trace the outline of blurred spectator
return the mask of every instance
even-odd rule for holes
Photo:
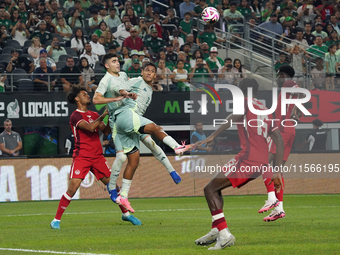
[[[107,14],[107,10],[105,8],[101,8],[103,9],[100,9],[98,16],[99,19],[104,20],[106,18]]]
[[[184,70],[184,61],[182,60],[178,60],[176,64],[177,68],[172,72],[176,75],[175,76],[173,79],[173,81],[177,83],[177,89],[180,91],[190,91],[190,89],[191,85],[189,83],[190,81],[188,77],[188,72],[185,68]]]
[[[219,76],[219,83],[223,83],[225,81],[229,83],[227,84],[235,84],[236,80],[236,77],[235,72],[232,71],[233,66],[232,63],[232,59],[230,58],[226,58],[224,61],[224,65],[220,68],[218,70]]]
[[[164,50],[160,50],[159,54],[159,58],[158,62],[154,63],[157,65],[155,66],[158,66],[159,60],[163,59],[165,62],[165,67],[169,68],[172,71],[174,68],[174,63],[171,61],[167,61],[165,52]]]
[[[127,10],[131,8],[132,8],[132,3],[130,1],[126,1],[124,5],[124,10],[122,10],[120,18],[121,18],[125,15],[127,14]],[[137,16],[137,14],[134,10],[135,16]]]
[[[149,30],[147,26],[146,25],[144,17],[143,19],[142,17],[139,21],[139,26],[135,26],[137,30],[137,36],[138,36],[144,40],[145,37],[148,33],[149,35]],[[124,28],[125,30],[125,25]]]
[[[39,18],[35,15],[33,11],[30,11],[29,14],[29,19],[26,23],[26,27],[28,28],[31,35],[31,37],[33,33],[36,29],[36,28],[40,23],[40,22]]]
[[[198,4],[195,6],[193,16],[200,18],[201,18],[203,10],[208,6],[205,1],[206,0],[199,0]]]
[[[167,10],[167,15],[163,21],[163,24],[170,24],[174,25],[178,30],[181,20],[179,17],[175,16],[174,9],[170,8],[168,9]],[[172,32],[174,28],[169,28],[170,33]],[[201,11],[200,14],[201,16]],[[203,1],[205,0],[201,0]]]
[[[338,23],[339,22],[338,18],[334,15],[333,14],[330,18],[330,24],[332,25],[333,29],[337,31],[338,34],[340,34],[340,29]]]
[[[185,13],[189,12],[189,14],[190,12],[193,16],[195,12],[194,13],[195,4],[191,2],[189,1],[191,0],[184,0],[182,1],[184,2],[179,5],[180,15],[181,18],[184,19]]]
[[[141,66],[140,61],[138,58],[134,58],[132,61],[132,66],[129,67],[126,71],[126,72],[128,76],[128,77],[132,78],[139,77],[141,75],[141,71],[142,71],[140,67]]]
[[[298,26],[300,27],[304,27],[306,21],[310,21],[313,25],[314,17],[315,19],[316,15],[320,15],[319,11],[312,5],[314,4],[309,4],[305,5],[302,5],[298,10],[298,14],[299,13],[296,19],[298,22]],[[313,2],[313,0],[309,0],[309,2]],[[301,7],[301,11],[299,11],[299,10]]]
[[[130,22],[130,21],[129,17],[126,13],[121,20],[122,23],[117,27],[117,31],[120,30],[125,30],[125,22]],[[144,20],[144,17],[140,18]]]
[[[306,50],[309,46],[307,41],[303,38],[303,33],[302,29],[298,29],[296,33],[296,39],[292,40],[291,43],[292,46],[297,45]]]
[[[109,30],[109,28],[108,28],[106,23],[104,22],[106,21],[102,21],[99,23],[99,27],[98,29],[94,31],[94,35],[95,34],[99,37],[101,36],[103,32]]]
[[[197,44],[199,45],[204,42],[206,42],[210,48],[214,46],[214,42],[223,42],[227,40],[225,39],[219,39],[217,38],[215,33],[213,30],[213,26],[209,25],[205,25],[205,29],[204,31],[200,33],[196,39]]]
[[[53,60],[56,62],[58,62],[61,55],[67,55],[67,53],[64,47],[60,46],[59,38],[55,37],[52,40],[51,45],[49,45],[46,49],[48,53],[48,55],[52,56]]]
[[[321,36],[316,36],[315,43],[315,44],[310,47],[307,51],[307,52],[311,53],[313,58],[320,57],[323,59],[328,50],[327,46],[323,44],[323,40]]]
[[[170,42],[168,42],[166,46],[166,61],[169,62],[176,63],[177,61],[178,55],[175,51],[174,53],[174,48],[172,43]]]
[[[157,72],[157,78],[158,82],[163,88],[163,90],[168,91],[176,91],[177,89],[177,87],[176,86],[172,84],[172,80],[175,76],[168,67],[166,67],[164,59],[160,59],[158,63]],[[169,90],[167,89],[168,87],[169,85]]]
[[[111,132],[108,136],[104,135],[102,145],[104,148],[104,154],[109,155],[115,154],[116,153],[114,143],[112,138],[112,134]]]
[[[90,43],[85,43],[85,49],[82,55],[80,55],[80,58],[86,58],[90,67],[93,68],[95,67],[96,62],[100,61],[98,55],[92,52],[92,48]]]
[[[322,129],[323,122],[321,120],[317,119],[316,119],[312,121],[313,126],[313,130],[305,141],[307,143],[309,143],[309,149],[310,151],[321,150],[326,150],[327,132]]]
[[[111,45],[109,48],[108,53],[116,54],[118,59],[120,63],[123,63],[123,60],[121,54],[118,54],[117,50],[115,45]]]
[[[35,30],[31,35],[30,38],[37,37],[39,37],[41,43],[43,47],[47,47],[45,45],[46,41],[51,40],[52,36],[50,32],[46,31],[46,22],[43,20],[42,19],[39,23],[38,28],[39,26],[39,30]]]
[[[54,87],[56,83],[55,84],[55,79],[53,75],[50,76],[45,74],[53,74],[53,72],[52,68],[47,66],[47,59],[45,58],[40,58],[39,61],[39,65],[40,66],[35,69],[33,78],[34,84],[34,90],[41,91],[47,91],[49,87],[52,91]]]
[[[212,72],[217,73],[218,69],[222,68],[224,64],[224,62],[221,58],[217,56],[218,54],[217,48],[216,47],[212,47],[210,50],[210,54],[209,58],[206,59],[206,61],[209,67]]]
[[[40,41],[39,37],[33,37],[32,39],[32,43],[30,47],[28,49],[28,54],[30,54],[31,55],[33,59],[37,59],[39,57],[40,53],[41,50],[43,49],[41,44]]]
[[[277,72],[279,68],[283,65],[289,65],[289,64],[286,60],[287,55],[285,54],[287,53],[281,52],[280,51],[279,57],[279,61],[276,62],[274,66],[275,72]]]
[[[47,8],[50,12],[52,18],[54,18],[56,15],[56,11],[57,13],[59,6],[58,7],[59,3],[59,0],[58,2],[54,0],[48,0],[50,1],[45,1],[45,4]]]
[[[322,4],[316,7],[317,9],[321,14],[322,20],[328,23],[330,16],[334,14],[333,2],[328,0],[322,0]]]
[[[137,36],[137,29],[134,27],[133,26],[130,30],[130,36],[125,39],[123,45],[133,50],[137,50],[141,49],[142,46],[143,48],[143,42],[141,38]]]
[[[334,78],[336,75],[336,73],[340,73],[338,69],[338,60],[336,55],[335,54],[337,50],[337,46],[334,44],[333,44],[328,47],[328,53],[325,54],[324,61],[325,65],[326,83],[326,90],[334,90]]]
[[[237,84],[243,80],[241,79],[247,78],[246,71],[242,65],[241,61],[238,59],[234,59],[232,71],[235,72],[237,80]]]
[[[131,23],[131,24],[135,26],[136,25],[138,25],[139,20],[138,16],[137,16],[135,11],[131,8],[128,8],[126,14],[128,15],[129,19],[129,20]],[[154,16],[155,18],[155,15]]]
[[[79,0],[75,0],[74,2],[74,6],[76,10],[80,13],[80,16],[83,21],[85,20],[85,13],[81,6],[81,4]]]
[[[55,62],[52,58],[48,57],[47,52],[45,49],[42,49],[40,52],[40,56],[38,58],[34,59],[34,64],[36,69],[37,68],[40,66],[40,59],[45,58],[43,59],[47,59],[46,60],[47,67],[49,67],[54,71],[56,70],[56,66]]]
[[[230,4],[229,6],[230,3],[229,0],[222,0],[222,10],[225,10],[230,8]]]
[[[5,73],[4,66],[2,65],[0,65],[1,70],[0,71],[0,93],[5,92],[5,80],[7,79],[7,75]]]
[[[68,20],[68,24],[69,24],[71,28],[76,27],[83,27],[85,26],[84,21],[81,16],[81,12],[80,14],[79,10],[76,9],[74,10],[70,13],[70,16]]]
[[[71,48],[73,48],[78,54],[79,55],[83,52],[85,43],[86,43],[86,39],[84,37],[82,29],[79,28],[75,31],[74,36],[71,41]]]
[[[23,0],[19,0],[21,1],[18,1],[18,9],[20,18],[22,19],[24,23],[26,23],[28,19],[28,14],[25,3]]]
[[[142,48],[143,53],[144,51],[145,58],[149,58],[150,60],[151,57],[149,53],[148,48],[144,45]]]
[[[191,134],[190,141],[192,144],[206,139],[206,136],[203,131],[203,125],[202,121],[198,120],[196,120],[194,124],[195,126],[195,131]],[[212,151],[212,147],[208,147],[206,144],[202,144],[204,145],[197,146],[194,151],[197,152],[208,152]]]
[[[132,0],[131,3],[132,1],[132,6],[133,10],[137,12],[137,15],[144,14],[144,10],[142,5],[140,4],[139,4],[138,0]],[[123,6],[122,7],[123,9]]]
[[[181,49],[181,51],[183,51],[185,53],[186,57],[186,61],[189,62],[190,62],[190,61],[192,57],[191,50],[191,48],[190,44],[186,43],[185,43]]]
[[[10,30],[14,29],[13,28],[17,23],[20,19],[19,13],[18,10],[13,10],[10,20],[11,22],[10,26]]]
[[[53,18],[52,23],[55,23],[53,24],[58,25],[58,20],[59,18],[63,18],[64,20],[64,24],[67,24],[65,19],[63,15],[63,11],[62,10],[58,10],[56,14],[56,16],[57,17]]]
[[[224,11],[223,16],[228,22],[232,28],[232,24],[242,24],[242,23],[244,16],[237,10],[236,3],[231,3],[230,5],[230,9]],[[213,46],[208,45],[211,47]]]
[[[272,2],[270,1],[268,1],[267,3],[266,1],[265,8],[262,12],[261,15],[261,20],[263,21],[267,21],[270,16],[272,15],[273,11],[273,7],[274,7]]]
[[[157,12],[155,11],[153,15],[153,20],[148,22],[148,25],[150,29],[155,28],[157,31],[157,36],[162,39],[163,38],[162,31],[162,22],[160,20],[160,16],[159,12]]]
[[[301,47],[297,45],[294,45],[290,52],[292,57],[291,64],[295,71],[295,75],[297,76],[297,80],[299,80],[299,75],[300,77],[300,81],[304,72],[304,68],[305,62],[304,57],[310,58],[306,51]]]
[[[324,63],[322,58],[319,57],[315,59],[315,66],[311,71],[311,75],[313,80],[312,89],[314,88],[319,90],[325,88],[326,81],[324,67]]]
[[[130,22],[126,22],[124,24],[125,26],[125,30],[119,30],[117,31],[113,34],[120,46],[123,46],[123,43],[126,38],[130,36],[130,30],[132,27],[131,23]]]
[[[153,7],[151,3],[148,3],[146,6],[145,15],[144,13],[145,21],[148,22],[150,21],[148,20],[153,20]]]
[[[68,58],[66,62],[66,66],[62,68],[60,72],[61,74],[61,81],[65,92],[69,91],[72,86],[83,85],[84,83],[81,73],[79,69],[74,63],[74,59],[70,57],[71,58]],[[67,75],[68,74],[74,74],[72,75]],[[62,74],[66,74],[66,75],[62,75]]]
[[[189,76],[194,84],[193,85],[198,88],[201,87],[200,83],[207,83],[208,81],[208,77],[212,77],[214,76],[208,65],[203,63],[203,58],[198,57],[197,59],[196,57],[196,64],[189,74]]]
[[[88,92],[93,92],[97,89],[97,85],[93,84],[95,83],[95,74],[89,63],[88,58],[80,56],[79,67],[79,69],[81,73],[84,83]]]
[[[204,59],[208,58],[210,53],[209,51],[209,47],[207,43],[205,42],[204,42],[200,45],[200,49],[203,54],[203,59]]]
[[[241,0],[241,2],[239,6],[237,6],[237,11],[241,13],[243,17],[244,16],[248,16],[252,15],[252,10],[248,4],[248,1],[246,0]]]
[[[282,25],[277,22],[277,15],[278,14],[274,13],[270,15],[270,20],[266,22],[261,23],[258,27],[262,33],[270,37],[276,37],[276,34],[282,35],[283,34],[283,30]],[[267,29],[261,31],[261,27],[262,28]],[[270,30],[268,31],[265,30]]]
[[[203,54],[201,50],[196,50],[193,54],[191,59],[190,61],[190,65],[192,69],[196,64],[196,59],[199,57],[203,58],[204,60],[204,58]],[[204,61],[203,61],[204,63],[206,62]]]
[[[125,62],[122,68],[123,71],[127,71],[130,66],[131,68],[132,64],[132,60],[135,59],[139,59],[139,54],[137,50],[132,50],[130,53],[130,58],[126,60],[125,61]]]
[[[139,51],[138,54],[138,58],[141,63],[142,63],[143,59],[145,58],[145,54],[144,51]]]
[[[66,0],[64,3],[63,8],[68,12],[70,8],[74,6],[74,1],[72,0]]]
[[[165,46],[165,42],[160,38],[158,36],[158,32],[156,28],[152,28],[151,31],[151,37],[148,38],[145,42],[145,44],[148,48],[154,54],[158,54],[161,48],[162,48]]]
[[[337,45],[340,41],[339,39],[339,35],[337,31],[336,30],[332,30],[330,34],[329,41],[326,42],[326,46],[328,47],[332,44],[333,44]]]
[[[46,14],[50,14],[49,10],[45,7],[45,3],[43,2],[39,2],[38,7],[37,5],[37,10],[35,11],[35,15],[37,16],[39,20],[43,20]]]
[[[20,136],[17,132],[12,131],[12,124],[11,120],[7,119],[4,122],[4,130],[0,135],[0,149],[2,153],[2,156],[6,157],[13,156],[18,156],[20,151],[22,147],[22,140]]]
[[[92,1],[95,2],[86,10],[91,13],[92,10],[97,10],[99,12],[102,8],[106,8],[105,7],[102,3],[101,5],[101,0],[96,0]]]
[[[291,28],[292,27],[286,26],[284,28],[284,32],[280,38],[278,44],[282,45],[282,48],[289,51],[290,47],[289,45],[291,44],[293,38],[295,38],[295,35],[292,33]],[[284,42],[284,44],[282,43],[280,42]]]
[[[98,18],[98,11],[96,10],[92,10],[91,15],[92,16],[88,21],[89,27],[92,29],[100,25],[100,21],[101,23],[102,19]]]
[[[190,63],[186,61],[186,57],[185,53],[181,51],[181,52],[178,53],[178,60],[182,60],[184,64],[184,67],[183,68],[188,71],[188,74],[191,70],[191,68]],[[176,68],[178,68],[177,65]],[[178,61],[177,62],[178,64]]]
[[[304,38],[307,42],[309,46],[314,44],[315,38],[316,37],[312,34],[311,30],[312,32],[312,24],[309,20],[308,22],[305,22],[305,32],[303,36],[303,40]]]
[[[181,37],[185,42],[187,34],[191,34],[192,29],[193,25],[193,21],[191,19],[192,16],[190,12],[186,12],[184,16],[184,20],[181,21],[179,26],[179,30],[181,33]]]
[[[73,133],[71,132],[67,137],[65,140],[65,146],[64,144],[65,151],[67,155],[73,155],[74,146],[75,142]]]
[[[329,23],[327,23],[324,27],[324,31],[326,32],[328,37],[327,39],[328,40],[324,42],[324,43],[328,41],[330,36],[331,31],[334,30],[332,25]]]
[[[123,63],[125,63],[125,62],[130,60],[129,51],[130,50],[126,47],[124,45],[121,49]]]
[[[121,48],[119,44],[115,39],[114,41],[114,37],[111,30],[106,30],[102,35],[104,38],[104,44],[105,50],[108,50],[111,45],[115,45],[117,49],[118,50],[122,49]]]
[[[30,36],[29,32],[26,28],[25,24],[21,21],[23,20],[19,20],[13,28],[11,33],[13,40],[14,40],[18,41],[21,47],[23,47],[25,42],[29,37]]]
[[[52,33],[56,33],[57,29],[56,30],[56,26],[52,21],[52,17],[50,13],[46,13],[48,14],[45,14],[44,19],[46,23],[46,31],[49,31],[52,35]]]
[[[192,53],[198,49],[199,49],[199,45],[195,43],[194,42],[194,38],[193,34],[187,34],[185,43],[190,44],[191,49],[190,53]]]
[[[116,9],[112,7],[109,10],[109,14],[104,20],[108,27],[111,29],[111,28],[119,26],[121,24],[121,20],[120,19],[116,14]]]
[[[253,15],[256,20],[256,21],[260,21],[261,19],[261,14],[264,9],[263,8],[259,2],[259,0],[252,0],[251,6],[250,7]]]
[[[178,47],[178,49],[184,44],[184,40],[180,37],[180,33],[179,30],[175,29],[173,31],[173,35],[171,36],[169,36],[169,40],[173,42],[175,49]],[[175,40],[177,40],[179,44],[180,45],[176,46]]]
[[[21,56],[19,56],[19,54],[18,50],[15,49],[11,51],[11,59],[6,68],[7,73],[11,73],[14,69],[18,69],[19,68],[24,70],[28,73],[32,73],[34,70],[34,65],[30,60],[29,58]]]
[[[92,34],[90,43],[92,47],[92,52],[98,55],[98,56],[105,55],[106,53],[104,46],[98,42],[98,38],[97,34]]]
[[[70,38],[72,34],[72,29],[68,25],[64,23],[64,19],[63,18],[59,18],[58,20],[57,33],[61,35],[65,41],[70,41]]]

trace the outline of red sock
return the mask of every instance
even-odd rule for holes
[[[221,210],[219,210],[211,211],[212,218],[213,220],[212,224],[212,228],[218,228],[219,232],[220,231],[227,228],[227,224],[224,215],[222,208]]]
[[[280,202],[284,201],[283,200],[284,188],[284,179],[282,175],[281,175],[283,187],[281,189],[279,193],[275,193],[277,198],[279,201]]]
[[[129,211],[126,209],[121,205],[119,205],[120,210],[121,208],[122,213],[126,213]]]
[[[58,206],[57,212],[55,218],[55,219],[60,220],[65,210],[70,203],[72,199],[73,198],[66,193],[68,192],[65,192],[61,198]]]
[[[267,189],[267,193],[275,191],[274,190],[274,185],[273,181],[270,185],[269,183],[271,180],[273,174],[271,173],[273,172],[265,172],[267,173],[263,173],[263,180],[265,185]]]

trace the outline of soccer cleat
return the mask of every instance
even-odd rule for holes
[[[266,200],[265,203],[265,205],[257,212],[260,213],[266,212],[275,207],[279,205],[279,200],[277,199],[275,200]]]
[[[219,234],[219,232],[217,228],[213,228],[209,233],[203,236],[195,241],[196,245],[200,245],[205,246],[209,245],[215,242],[216,242],[217,238]]]
[[[115,203],[117,203],[116,200],[119,194],[120,190],[120,189],[118,186],[116,189],[110,190],[109,188],[109,184],[107,184],[107,189],[110,195],[111,200]]]
[[[175,153],[178,155],[183,155],[183,153],[189,150],[190,150],[192,145],[191,144],[187,145],[185,145],[185,142],[182,142],[182,145],[174,149]]]
[[[177,184],[181,182],[181,178],[177,172],[176,171],[172,171],[170,174],[174,182]]]
[[[123,199],[119,194],[118,197],[116,199],[116,204],[117,202],[120,206],[121,205],[127,210],[133,213],[135,212],[133,208],[130,205],[130,201],[129,203],[128,198]]]
[[[130,215],[126,216],[122,215],[122,220],[124,221],[128,221],[132,223],[134,225],[142,225],[142,222],[137,218],[132,215]]]
[[[270,221],[274,221],[280,218],[284,218],[285,217],[285,213],[282,209],[282,211],[280,211],[276,209],[274,209],[268,216],[263,219],[263,221],[269,222]]]
[[[53,221],[50,223],[51,228],[54,229],[60,229],[60,221],[53,219],[55,220],[51,220]]]
[[[214,247],[211,247],[207,250],[221,250],[227,247],[229,247],[235,243],[236,239],[231,233],[230,237],[225,239],[220,237],[217,238],[217,241]]]

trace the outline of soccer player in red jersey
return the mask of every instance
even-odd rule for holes
[[[75,140],[75,146],[73,154],[73,161],[70,172],[70,179],[68,189],[61,198],[56,215],[50,226],[54,229],[60,229],[60,220],[65,210],[70,203],[72,198],[78,189],[81,183],[90,170],[95,175],[97,179],[102,181],[105,185],[109,182],[111,170],[106,161],[103,155],[103,151],[99,137],[99,130],[108,135],[111,131],[109,123],[106,125],[102,122],[104,118],[108,113],[107,109],[101,116],[95,112],[87,110],[87,106],[91,103],[90,97],[87,93],[85,88],[73,86],[67,97],[68,102],[77,105],[77,108],[70,117],[70,124]],[[131,216],[127,210],[121,206],[120,207],[123,213],[123,220],[126,215]],[[112,101],[119,101],[124,97],[117,97],[112,99]]]
[[[292,104],[287,105],[286,115],[281,115],[281,93],[280,93],[277,106],[275,113],[275,119],[279,119],[279,129],[281,133],[283,139],[284,145],[284,149],[283,166],[287,160],[291,150],[295,136],[295,122],[288,119],[292,119],[294,105]],[[268,172],[263,175],[264,183],[267,189],[268,199],[265,203],[265,205],[257,212],[262,213],[268,211],[275,207],[275,209],[267,216],[262,220],[267,221],[274,221],[280,218],[285,218],[285,212],[283,209],[283,199],[284,187],[281,188],[280,192],[276,193],[274,190],[274,184],[269,184],[271,180],[271,174],[272,173]],[[279,87],[299,87],[292,79],[294,77],[295,73],[294,69],[290,66],[286,65],[282,65],[278,70],[278,75],[277,82]],[[272,163],[274,160],[276,152],[276,148],[275,144],[271,141],[269,141],[269,163]],[[287,94],[287,98],[292,99],[298,98],[298,94]],[[284,126],[280,124],[285,119]],[[282,177],[282,182],[284,183],[283,175]]]
[[[252,78],[247,78],[241,81],[239,86],[245,96],[244,106],[245,110],[245,115],[234,115],[232,114],[227,117],[227,122],[219,127],[214,133],[204,140],[196,143],[195,146],[211,142],[222,132],[231,126],[231,122],[237,122],[238,133],[240,138],[242,151],[232,159],[222,168],[223,172],[217,173],[209,183],[204,187],[204,192],[212,217],[212,225],[211,230],[207,235],[203,236],[194,242],[198,245],[208,245],[217,241],[216,245],[208,250],[220,250],[232,245],[236,240],[229,230],[223,212],[223,199],[221,191],[230,186],[239,188],[261,175],[262,170],[268,166],[268,153],[267,137],[270,136],[273,140],[277,147],[276,162],[277,166],[281,166],[283,161],[283,143],[282,138],[277,126],[273,122],[268,120],[271,116],[253,114],[248,108],[247,103],[247,90],[250,86],[253,90],[254,97],[256,96],[259,86],[256,80]],[[272,181],[279,192],[282,185],[281,176],[278,172],[273,174]],[[267,108],[255,98],[252,103],[255,109],[260,110],[266,110]],[[244,171],[248,169],[257,169],[253,171]],[[247,123],[251,120],[251,125]]]

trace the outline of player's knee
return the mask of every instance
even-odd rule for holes
[[[125,152],[117,152],[116,155],[116,160],[120,163],[122,164],[126,161],[127,157],[124,153]]]
[[[209,183],[204,187],[204,193],[206,197],[211,195],[212,191],[211,186]]]
[[[149,149],[151,150],[155,148],[157,146],[154,140],[149,136],[147,137],[142,141],[145,146]]]

